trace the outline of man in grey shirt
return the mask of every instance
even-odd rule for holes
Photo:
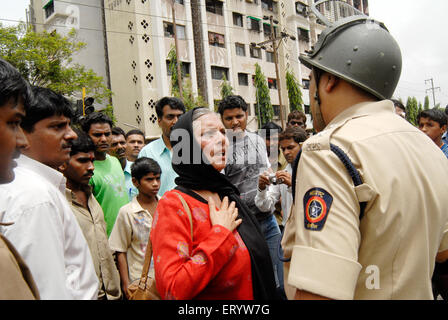
[[[227,162],[224,172],[227,177],[239,190],[241,198],[257,218],[269,248],[275,274],[277,288],[284,298],[283,279],[283,266],[277,255],[277,250],[281,235],[279,227],[274,215],[270,212],[263,212],[259,210],[255,204],[255,198],[258,188],[258,179],[260,174],[270,168],[270,165],[264,140],[259,136],[246,130],[248,116],[247,109],[247,104],[241,96],[231,95],[222,100],[219,105],[218,111],[222,118],[223,123],[227,130],[227,134],[230,143],[228,151]]]

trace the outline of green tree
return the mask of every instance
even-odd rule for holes
[[[257,115],[258,117],[259,127],[263,126],[263,125],[272,120],[274,113],[270,98],[270,94],[268,86],[265,75],[263,74],[260,66],[256,62],[255,67],[256,67],[255,74],[254,84],[256,89]]]
[[[300,84],[294,75],[289,69],[286,73],[286,82],[288,94],[290,109],[291,112],[295,110],[302,111],[303,113],[303,104],[302,93],[300,89]]]
[[[195,95],[192,86],[192,82],[190,77],[186,76],[183,80],[183,87],[182,92],[183,96],[182,99],[184,104],[187,111],[192,109],[196,107],[208,107],[207,103],[206,103],[201,95]],[[180,97],[178,92],[176,97]]]
[[[424,105],[424,110],[426,110],[430,109],[430,105],[429,98],[428,96],[425,96]]]
[[[70,97],[77,93],[79,97],[83,87],[85,87],[87,96],[93,97],[96,103],[101,103],[110,101],[112,93],[106,86],[102,77],[98,76],[94,71],[76,63],[73,63],[73,56],[85,47],[85,43],[76,40],[76,32],[73,28],[66,37],[55,33],[44,32],[40,33],[33,32],[31,28],[27,28],[23,22],[16,26],[10,26],[6,27],[0,24],[0,56],[15,66],[24,77],[28,80],[31,85],[45,87],[49,88],[60,94]]]
[[[169,65],[168,68],[171,75],[171,95],[179,97],[180,94],[178,78],[177,67],[177,56],[176,51],[174,45],[172,45],[168,54]]]
[[[406,118],[409,122],[415,126],[417,125],[418,105],[417,99],[414,97],[408,97],[406,105],[406,110],[407,110],[406,114]]]
[[[233,89],[231,85],[227,80],[225,75],[224,75],[222,84],[220,85],[220,89],[221,97],[222,99],[226,98],[226,97],[234,94],[233,91]]]
[[[171,74],[171,95],[180,98],[183,102],[187,111],[199,106],[204,107],[208,107],[206,103],[201,95],[195,95],[193,91],[192,83],[191,79],[189,75],[182,77],[182,98],[180,95],[177,68],[177,56],[176,51],[174,46],[172,46],[168,54],[169,65],[168,67]]]

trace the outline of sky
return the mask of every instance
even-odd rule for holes
[[[448,37],[446,33],[448,29],[448,20],[444,14],[448,11],[448,0],[369,0],[369,9],[371,17],[384,23],[398,43],[402,51],[403,65],[400,81],[394,95],[395,98],[401,98],[405,103],[409,96],[414,96],[423,104],[425,96],[429,95],[430,107],[434,105],[432,91],[428,91],[431,87],[431,82],[426,80],[433,79],[434,88],[441,88],[435,90],[435,101],[443,108],[448,105]],[[0,0],[0,21],[4,24],[12,24],[17,20],[25,20],[25,10],[29,4],[29,0]]]
[[[435,91],[435,101],[443,108],[448,105],[448,38],[446,34],[448,27],[448,20],[445,15],[448,10],[448,0],[428,0],[424,1],[412,0],[369,0],[369,12],[371,17],[384,23],[401,48],[403,61],[402,74],[394,96],[400,98],[405,102],[408,96],[415,96],[420,102],[424,102],[425,95],[429,96],[430,106],[434,107],[432,91],[426,91],[432,87],[431,82],[426,80],[433,79],[434,87],[439,89]]]

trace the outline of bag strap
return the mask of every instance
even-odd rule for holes
[[[187,213],[190,223],[190,229],[191,239],[193,242],[193,224],[191,212],[189,207],[185,200],[182,196],[182,195],[176,192],[176,193],[180,200],[182,204],[184,209]]]
[[[152,254],[152,246],[150,238],[149,238],[147,244],[144,263],[140,280],[138,285],[140,289],[145,290],[146,287],[148,274],[151,262]],[[182,203],[184,209],[187,213],[190,223],[190,227],[191,239],[193,242],[193,224],[192,217],[190,209],[185,200],[180,194],[176,192],[177,195]]]
[[[152,246],[150,238],[149,237],[146,249],[145,258],[141,276],[140,280],[138,285],[140,289],[145,290],[147,281],[148,274],[151,262],[152,254]]]

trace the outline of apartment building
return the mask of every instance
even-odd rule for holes
[[[300,53],[310,49],[313,34],[318,35],[325,27],[321,24],[310,24],[309,17],[311,0],[197,0],[198,6],[192,8],[195,0],[71,0],[30,0],[36,21],[41,16],[44,20],[36,25],[36,31],[41,24],[46,30],[54,29],[61,33],[68,28],[58,29],[62,21],[64,25],[76,24],[79,31],[79,38],[88,44],[86,51],[75,58],[104,77],[114,94],[112,100],[118,123],[125,131],[138,127],[151,139],[160,135],[155,108],[156,101],[162,97],[170,94],[171,75],[168,69],[168,53],[174,44],[173,1],[178,42],[178,58],[182,63],[182,74],[189,75],[194,92],[198,92],[198,80],[206,91],[207,102],[211,109],[221,98],[219,90],[225,76],[235,91],[245,99],[249,107],[249,130],[257,130],[256,92],[253,81],[257,62],[267,79],[276,120],[280,124],[280,113],[278,89],[280,85],[284,119],[289,111],[285,76],[286,70],[291,70],[303,85],[303,97],[305,104],[309,104],[308,97],[309,71],[299,63],[298,57]],[[279,83],[276,76],[273,50],[270,42],[262,47],[256,45],[271,39],[271,16],[277,34],[286,34],[278,48]],[[321,13],[345,16],[347,12],[332,2],[320,7]],[[368,0],[345,0],[362,12],[368,13]],[[195,51],[195,47],[202,46],[202,56]],[[69,19],[79,13],[77,22]]]
[[[77,32],[77,40],[81,41],[87,44],[85,48],[73,56],[73,63],[84,65],[86,68],[91,69],[98,75],[104,78],[106,86],[109,86],[108,65],[105,43],[105,30],[103,26],[103,15],[102,4],[103,0],[66,0],[62,1],[48,0],[30,0],[30,4],[28,12],[28,21],[33,27],[36,32],[46,31],[50,33],[55,32],[62,35],[66,35],[74,28]],[[101,105],[96,105],[101,108],[106,106],[108,102],[106,101]],[[81,92],[73,98],[81,99]]]

